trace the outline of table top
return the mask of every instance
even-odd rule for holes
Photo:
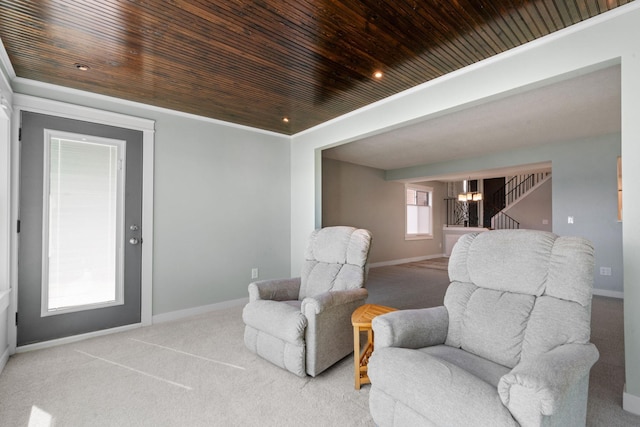
[[[359,307],[352,313],[351,320],[353,326],[362,327],[370,327],[373,318],[380,315],[395,311],[397,311],[397,309],[380,305],[372,304],[366,304]]]

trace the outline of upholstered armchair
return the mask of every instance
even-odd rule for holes
[[[594,262],[592,245],[584,239],[528,230],[497,230],[464,235],[454,247],[449,263],[450,282],[442,307],[392,312],[375,318],[372,323],[377,345],[369,362],[371,415],[378,426],[584,426],[586,418],[589,371],[600,355],[589,339]]]
[[[339,226],[316,230],[310,235],[305,255],[305,259],[300,277],[289,279],[257,281],[249,285],[250,302],[243,309],[243,318],[245,325],[244,341],[248,349],[274,364],[299,376],[317,375],[353,351],[353,339],[350,317],[353,311],[365,302],[368,294],[365,288],[366,268],[372,234],[368,230]]]

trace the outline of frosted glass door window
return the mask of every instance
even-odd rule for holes
[[[123,190],[122,157],[124,152],[123,141],[89,139],[81,137],[61,137],[51,133],[46,139],[45,160],[45,222],[44,226],[45,240],[43,262],[43,315],[122,304],[122,238]]]

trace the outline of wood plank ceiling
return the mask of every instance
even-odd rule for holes
[[[252,0],[205,1],[201,0],[1,0],[0,5],[0,36],[17,76],[158,106],[286,134],[296,133],[389,96],[625,4],[633,0],[413,0]],[[381,80],[374,77],[376,70],[383,73]],[[84,72],[77,68],[81,65],[90,68]]]

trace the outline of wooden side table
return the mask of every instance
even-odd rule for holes
[[[367,365],[374,348],[374,340],[372,326],[372,321],[376,316],[395,311],[396,309],[384,306],[373,304],[365,304],[354,311],[351,318],[354,334],[354,362],[355,384],[355,389],[359,390],[362,384],[369,384],[370,382],[367,372]],[[360,344],[360,332],[367,331],[368,338],[366,346],[361,353]]]

